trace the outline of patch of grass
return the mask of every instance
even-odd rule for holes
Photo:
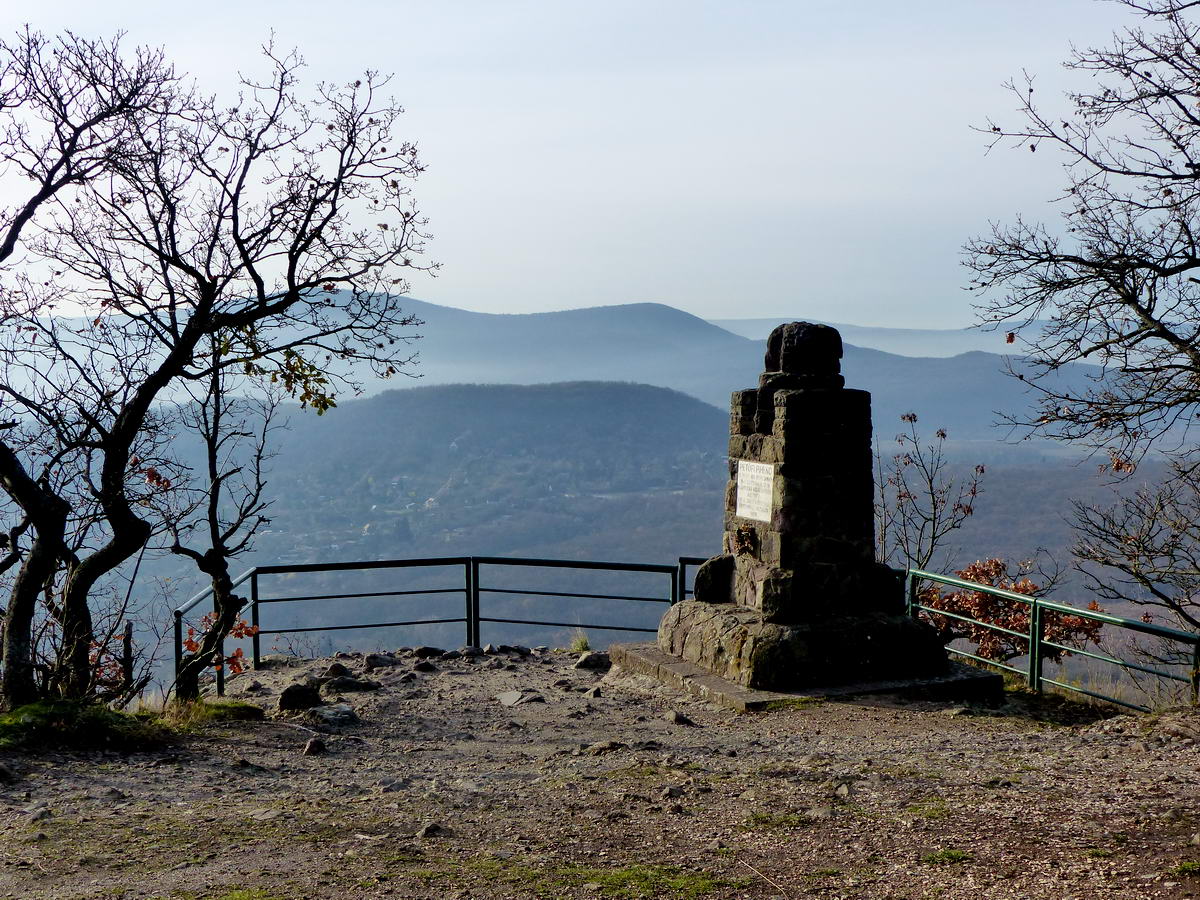
[[[55,748],[84,750],[97,749],[128,751],[143,751],[161,747],[170,741],[170,733],[150,718],[118,712],[100,704],[61,700],[42,700],[0,715],[0,749],[28,749]]]
[[[540,868],[515,860],[477,858],[463,861],[443,860],[439,866],[408,870],[405,876],[428,882],[447,882],[460,886],[481,880],[494,890],[497,886],[511,886],[547,899],[561,897],[566,889],[576,889],[586,885],[594,885],[597,896],[622,900],[658,897],[694,900],[720,890],[745,888],[750,882],[725,879],[707,872],[668,866],[640,865],[604,869],[570,865]]]
[[[193,891],[179,890],[173,891],[169,896],[169,900],[289,900],[288,897],[269,892],[260,888],[234,888],[216,894],[208,893],[197,893]],[[156,896],[150,900],[168,900],[168,897]],[[117,892],[123,896],[124,891]]]
[[[799,710],[813,708],[822,705],[824,701],[820,698],[805,696],[800,696],[791,698],[769,701],[762,710],[767,711],[773,711],[793,709]]]
[[[969,861],[973,858],[970,852],[952,848],[947,848],[933,853],[927,854],[921,858],[921,861],[927,864],[940,865],[957,864]]]
[[[160,720],[171,727],[181,731],[193,731],[214,723],[233,721],[261,721],[264,717],[264,711],[259,706],[241,701],[223,699],[221,700],[204,700],[168,703],[160,715]]]
[[[684,900],[701,897],[723,888],[738,887],[742,885],[704,872],[691,871],[676,867],[636,865],[618,869],[595,869],[579,867],[567,867],[557,870],[559,876],[572,885],[599,884],[602,895],[615,898],[672,897]]]
[[[1085,852],[1085,856],[1095,859],[1106,859],[1114,856],[1114,851],[1109,849],[1092,847],[1087,849]]]
[[[937,819],[946,817],[950,811],[944,799],[940,798],[939,798],[912,804],[906,808],[906,812],[928,819]]]
[[[1188,861],[1181,864],[1168,872],[1170,875],[1182,877],[1200,877],[1200,862],[1192,861]]]
[[[590,642],[585,632],[581,629],[577,629],[569,646],[568,650],[573,653],[583,653],[591,650]]]
[[[745,828],[796,828],[806,826],[810,822],[804,815],[796,813],[784,813],[780,814],[763,812],[753,812],[745,819]]]

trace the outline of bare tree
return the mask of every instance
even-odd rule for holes
[[[1010,341],[1024,340],[1032,368],[1013,373],[1029,382],[1039,398],[1035,415],[1019,421],[1052,438],[1084,442],[1111,453],[1118,470],[1128,469],[1151,444],[1164,449],[1190,450],[1190,431],[1200,409],[1200,230],[1196,229],[1200,198],[1200,43],[1190,4],[1174,0],[1120,1],[1149,23],[1117,34],[1110,47],[1075,51],[1065,68],[1087,77],[1085,89],[1068,94],[1065,108],[1039,102],[1032,75],[1008,85],[1017,102],[1016,125],[990,120],[985,129],[997,143],[1008,141],[1025,152],[1057,152],[1067,182],[1057,201],[1062,217],[1058,227],[1018,220],[970,241],[965,249],[982,323],[1008,330]],[[1053,375],[1073,361],[1099,364],[1101,372],[1080,390]]]
[[[1150,449],[1165,453],[1172,466],[1161,484],[1118,497],[1109,508],[1075,503],[1076,560],[1097,596],[1108,603],[1127,603],[1159,609],[1180,627],[1197,629],[1200,551],[1194,522],[1200,506],[1194,426],[1200,411],[1200,27],[1195,20],[1197,3],[1174,0],[1120,1],[1145,22],[1115,35],[1110,46],[1076,51],[1065,67],[1087,77],[1086,89],[1068,94],[1066,111],[1052,111],[1037,100],[1031,75],[1009,86],[1017,100],[1017,126],[988,122],[994,142],[1009,141],[1026,152],[1055,151],[1064,168],[1065,186],[1058,200],[1062,222],[1056,227],[1020,221],[967,243],[966,250],[982,320],[1025,340],[1033,367],[1019,373],[1039,396],[1036,414],[1022,421],[1033,431],[1108,453],[1110,472],[1127,477]],[[1073,361],[1098,364],[1101,371],[1081,390],[1054,374]]]
[[[1073,549],[1079,568],[1097,595],[1108,602],[1142,606],[1167,615],[1174,626],[1200,632],[1200,475],[1194,468],[1177,466],[1161,484],[1140,488],[1108,507],[1091,506],[1078,502],[1074,504],[1076,539]]]
[[[906,413],[901,418],[907,429],[896,436],[897,451],[885,461],[883,453],[876,447],[876,498],[875,507],[877,560],[886,564],[928,570],[936,557],[940,568],[950,568],[954,562],[952,552],[944,542],[973,515],[976,501],[982,490],[985,467],[977,464],[965,477],[955,478],[950,474],[944,446],[948,435],[942,428],[936,431],[932,442],[926,443],[918,432],[916,413]]]
[[[421,170],[414,144],[393,139],[401,109],[381,95],[388,80],[373,72],[345,86],[318,85],[311,101],[295,95],[301,59],[265,48],[270,78],[244,82],[244,93],[233,107],[191,95],[138,124],[134,139],[106,159],[105,177],[86,181],[72,198],[52,196],[36,234],[25,242],[33,263],[56,273],[50,284],[68,284],[73,305],[93,311],[84,319],[55,314],[56,296],[31,279],[6,301],[1,318],[10,335],[0,366],[10,371],[26,364],[16,349],[19,334],[32,336],[26,352],[41,352],[61,390],[38,399],[9,389],[8,407],[39,424],[46,446],[31,456],[0,441],[0,480],[14,506],[32,521],[37,536],[25,562],[45,561],[28,579],[43,587],[57,568],[66,568],[56,603],[65,613],[63,694],[83,696],[91,682],[89,601],[104,579],[143,548],[155,528],[130,487],[141,479],[162,490],[136,458],[135,447],[179,384],[212,385],[226,371],[274,384],[320,413],[334,406],[338,392],[358,386],[354,363],[387,377],[412,359],[406,347],[415,319],[402,310],[403,270],[429,268],[415,261],[424,248],[424,223],[409,197],[409,183]],[[67,480],[83,478],[103,517],[106,540],[83,556],[69,554],[64,537],[72,503],[29,474],[50,459]],[[17,577],[8,611],[1,704],[13,706],[34,694],[27,649],[27,620],[13,615],[22,578]],[[96,362],[108,356],[135,368],[116,380]],[[63,396],[73,391],[85,398],[63,406]],[[87,464],[69,465],[83,453]]]
[[[188,641],[192,649],[184,655],[175,683],[175,695],[185,701],[199,698],[199,675],[209,666],[230,664],[219,652],[222,640],[235,628],[247,600],[234,594],[230,562],[249,550],[258,531],[269,523],[265,466],[270,457],[269,443],[279,402],[279,394],[268,392],[259,397],[238,397],[229,382],[235,375],[214,365],[205,392],[181,409],[184,429],[203,438],[203,467],[197,504],[184,503],[164,513],[172,539],[170,552],[192,559],[199,571],[209,579],[214,609],[198,639]],[[213,354],[221,353],[222,338],[214,335],[209,345]],[[197,541],[200,547],[189,544],[189,537]]]
[[[56,199],[72,200],[85,185],[112,172],[114,163],[126,155],[142,127],[177,107],[178,80],[159,52],[138,49],[127,57],[118,37],[110,41],[90,41],[68,33],[55,41],[28,30],[0,43],[0,184],[11,185],[26,198],[0,213],[0,271],[10,272],[14,257],[41,212]],[[17,510],[6,561],[21,560],[4,612],[0,665],[3,671],[3,702],[12,705],[36,697],[30,630],[39,595],[67,554],[63,536],[70,508],[43,480],[32,476],[18,449],[5,441],[0,444],[0,484]],[[8,397],[0,402],[5,428],[12,428],[22,409]],[[7,286],[0,307],[0,322],[7,323],[14,311]]]

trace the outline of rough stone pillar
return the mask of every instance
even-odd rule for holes
[[[781,690],[828,684],[937,675],[946,670],[946,654],[932,629],[903,615],[903,588],[891,570],[874,562],[873,465],[869,393],[845,388],[840,371],[842,348],[839,332],[828,326],[797,322],[780,326],[770,335],[759,387],[733,393],[729,451],[730,478],[725,495],[724,553],[705,562],[697,572],[694,599],[675,605],[659,627],[659,647],[745,686]]]

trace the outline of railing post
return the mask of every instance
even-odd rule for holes
[[[681,559],[676,570],[672,571],[671,576],[671,604],[673,605],[683,600],[684,596],[686,581],[686,564]]]
[[[1037,597],[1032,597],[1030,615],[1028,681],[1029,689],[1042,693],[1042,666],[1043,652],[1042,643],[1044,636],[1044,616],[1042,607]]]
[[[906,611],[909,617],[917,619],[920,613],[918,601],[917,580],[910,569],[906,569],[904,578],[906,602]]]
[[[217,646],[217,658],[215,662],[216,678],[216,689],[218,697],[224,697],[225,677],[225,643],[222,637]],[[214,591],[213,598],[213,607],[212,614],[214,624],[218,619],[218,612],[216,602],[216,596]]]
[[[252,665],[255,670],[259,670],[261,657],[260,648],[260,640],[258,632],[260,623],[259,612],[259,597],[257,575],[257,570],[251,574],[251,614],[253,630],[252,641]]]
[[[183,613],[177,609],[174,613],[174,669],[177,680],[182,670]]]
[[[479,600],[480,596],[479,575],[479,563],[476,558],[471,557],[470,566],[468,612],[469,628],[473,628],[474,640],[474,646],[482,646]]]
[[[1192,665],[1190,675],[1191,705],[1196,706],[1200,701],[1200,637],[1199,635],[1193,645]]]
[[[471,613],[472,579],[472,570],[471,561],[469,560],[463,564],[464,588],[464,617],[466,625],[466,646],[478,646],[475,631],[475,624]]]

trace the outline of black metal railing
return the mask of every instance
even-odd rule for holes
[[[483,623],[549,627],[565,627],[614,632],[654,633],[656,629],[604,622],[588,622],[506,617],[493,614],[481,602],[484,595],[672,604],[685,597],[686,564],[704,561],[689,557],[681,559],[677,565],[498,557],[443,557],[381,561],[258,566],[245,572],[232,582],[234,590],[249,582],[249,597],[246,609],[253,633],[250,637],[254,667],[261,664],[261,640],[262,636],[335,631],[464,624],[466,646],[483,645]],[[289,627],[265,627],[262,610],[266,605],[319,600],[357,600],[427,597],[459,593],[463,598],[463,616],[414,618],[396,620]],[[443,586],[373,591],[323,592],[284,596],[263,596],[261,581],[264,576],[409,569],[457,568],[460,580]],[[657,595],[549,590],[503,586],[489,582],[486,577],[496,569],[531,569],[535,568],[648,574],[665,578],[663,593]],[[174,654],[176,674],[183,663],[185,616],[213,595],[210,587],[198,593],[174,612]],[[224,694],[225,668],[219,661],[226,659],[224,641],[217,648],[216,688],[218,695]]]
[[[694,590],[688,586],[688,572],[689,568],[699,567],[702,564],[707,561],[707,558],[695,557],[678,557],[678,575],[677,579],[678,587],[678,599],[681,600],[694,596]]]
[[[484,623],[636,633],[654,633],[656,628],[610,623],[496,616],[483,602],[484,595],[593,601],[674,604],[694,595],[688,581],[705,557],[679,557],[675,565],[501,557],[441,557],[377,561],[257,566],[233,581],[234,590],[249,582],[248,612],[252,628],[252,661],[255,668],[261,664],[261,636],[268,635],[463,624],[466,646],[482,646]],[[1049,685],[1137,710],[1148,711],[1148,707],[1043,674],[1046,651],[1072,654],[1190,686],[1192,704],[1200,703],[1200,635],[1093,610],[1082,609],[949,576],[911,569],[896,571],[907,583],[908,614],[944,616],[1001,632],[1028,643],[1027,665],[1022,669],[957,648],[948,648],[953,655],[1022,675],[1036,692]],[[458,593],[463,597],[462,616],[392,619],[381,621],[269,628],[263,626],[263,606],[305,601],[431,597]],[[1190,648],[1191,666],[1186,675],[1045,639],[1046,615],[1074,615],[1120,629],[1179,643]],[[408,589],[343,592],[322,592],[285,596],[263,596],[260,579],[269,576],[405,569],[450,569],[459,572],[452,583]],[[490,580],[498,569],[547,569],[648,574],[665,578],[664,592],[655,595],[503,586]],[[1029,606],[1029,630],[1023,634],[996,624],[937,609],[919,602],[918,586],[922,580],[980,592]],[[213,594],[208,587],[174,612],[175,672],[183,662],[185,616]],[[216,666],[216,693],[224,693],[225,668]],[[214,655],[226,659],[223,641]]]

